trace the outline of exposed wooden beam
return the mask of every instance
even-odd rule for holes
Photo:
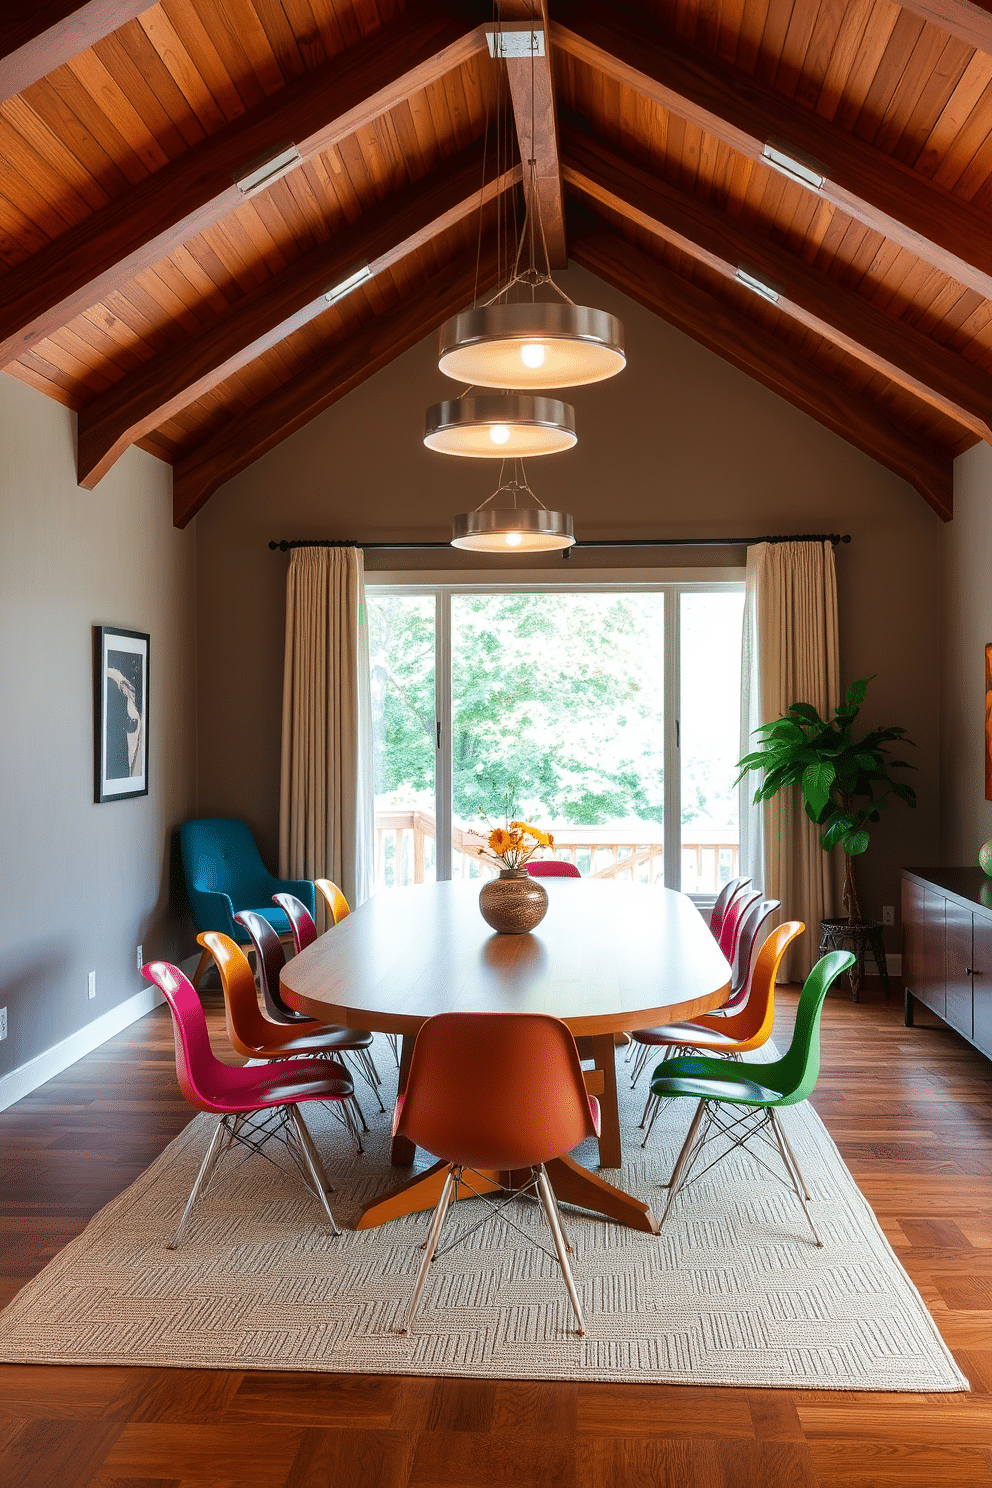
[[[567,267],[567,255],[564,204],[560,168],[547,0],[500,0],[500,18],[522,29],[537,29],[542,33],[542,56],[508,57],[505,63],[520,155],[524,172],[524,190],[528,208],[535,210],[542,226],[551,269]],[[543,254],[539,241],[537,247],[538,265],[542,264]]]
[[[474,250],[437,272],[404,304],[380,316],[232,420],[215,435],[182,457],[174,467],[174,524],[183,528],[218,488],[441,325],[445,319],[471,302],[476,284],[477,256]],[[493,246],[485,247],[478,267],[480,288],[490,288],[498,267]]]
[[[683,279],[593,218],[569,211],[570,254],[574,260],[743,371],[910,483],[945,521],[952,516],[952,459],[949,453],[896,425],[868,400],[853,393],[757,324],[743,322],[732,306]]]
[[[992,222],[968,203],[930,182],[897,160],[787,99],[673,38],[638,26],[628,15],[594,9],[584,0],[560,0],[551,34],[556,47],[693,123],[747,157],[760,160],[766,142],[773,141],[817,161],[826,177],[817,194],[984,297],[992,299]]]
[[[14,96],[150,7],[153,0],[64,0],[9,0],[0,11],[0,101]]]
[[[486,182],[483,189],[483,146],[480,142],[418,181],[398,191],[336,235],[239,300],[201,332],[153,358],[86,405],[77,419],[77,477],[79,485],[91,490],[129,446],[281,340],[330,309],[324,294],[365,266],[378,273],[471,214],[520,179],[520,166],[497,175],[495,154],[486,158]]]
[[[586,196],[671,243],[723,275],[733,279],[742,266],[779,293],[778,308],[906,388],[992,444],[992,382],[987,373],[905,323],[883,313],[862,296],[825,277],[767,238],[749,231],[715,207],[675,189],[575,124],[563,124],[563,179]]]
[[[986,0],[897,0],[902,8],[908,9],[979,50],[992,55],[992,5]]]
[[[487,46],[475,12],[464,12],[457,0],[432,0],[408,9],[400,19],[366,38],[315,71],[299,78],[90,216],[0,279],[0,367],[188,239],[236,208],[246,199],[235,183],[254,165],[294,144],[302,160],[324,151]]]

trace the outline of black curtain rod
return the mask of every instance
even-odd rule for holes
[[[835,546],[852,542],[849,534],[805,533],[749,537],[715,538],[580,540],[573,545],[578,549],[603,548],[700,547],[712,546],[727,547],[748,546],[763,543],[777,544],[784,542],[829,542]],[[268,549],[285,553],[298,548],[360,547],[365,550],[394,550],[398,551],[451,550],[450,542],[361,542],[354,540],[283,540],[269,540]],[[571,549],[565,549],[562,556],[567,557]]]

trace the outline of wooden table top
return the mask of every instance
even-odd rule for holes
[[[576,1036],[623,1031],[680,1020],[715,1008],[725,1002],[731,972],[702,917],[687,896],[660,887],[593,880],[544,879],[549,896],[548,914],[534,933],[498,936],[483,922],[478,905],[479,883],[445,882],[380,892],[286,964],[280,981],[289,1004],[325,1022],[394,1033],[414,1033],[426,1019],[442,1011],[543,1011],[563,1019]]]

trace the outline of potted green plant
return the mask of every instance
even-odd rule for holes
[[[854,862],[870,845],[870,828],[879,823],[892,795],[914,808],[917,796],[912,788],[890,774],[892,770],[916,768],[905,760],[891,760],[886,746],[894,742],[912,744],[902,727],[878,728],[854,740],[853,727],[866,694],[869,678],[853,682],[833,719],[826,722],[809,703],[794,703],[784,715],[754,731],[763,736],[761,748],[740,760],[738,783],[753,770],[764,771],[764,777],[753,798],[756,803],[768,800],[785,787],[798,786],[804,795],[806,815],[822,829],[821,845],[825,852],[839,846],[845,854],[844,906],[850,924],[864,924],[854,873]]]

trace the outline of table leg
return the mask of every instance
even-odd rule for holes
[[[403,1034],[401,1041],[401,1051],[397,1095],[405,1093],[416,1038],[416,1034]],[[391,1154],[391,1161],[394,1166],[411,1166],[415,1159],[416,1147],[407,1137],[395,1136],[392,1141]],[[434,1203],[438,1202],[440,1195],[440,1184],[437,1198]]]
[[[561,1201],[605,1216],[636,1230],[650,1234],[659,1234],[659,1223],[648,1205],[612,1185],[566,1156],[546,1162],[546,1170],[553,1189]],[[448,1164],[439,1161],[430,1168],[400,1184],[368,1204],[355,1224],[355,1230],[368,1229],[408,1214],[429,1210],[437,1206]],[[478,1193],[493,1192],[530,1183],[532,1176],[530,1169],[512,1173],[491,1171],[470,1174],[470,1181]],[[460,1198],[468,1199],[474,1196],[466,1189],[460,1189]]]
[[[599,1098],[601,1114],[601,1132],[599,1140],[600,1167],[619,1168],[622,1164],[621,1137],[617,1095],[614,1034],[594,1035],[591,1041],[596,1068],[602,1071],[604,1080],[603,1093]]]

